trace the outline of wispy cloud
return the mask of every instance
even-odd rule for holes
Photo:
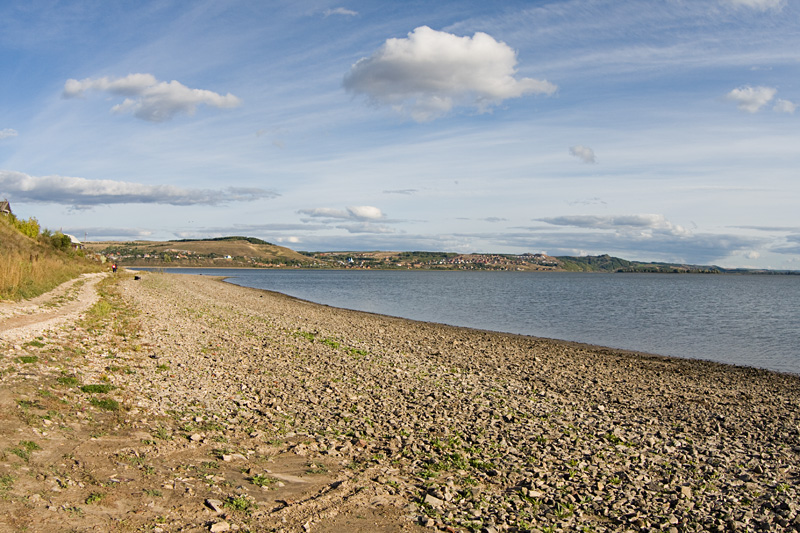
[[[579,159],[583,162],[588,164],[592,164],[596,163],[596,159],[594,151],[590,148],[585,146],[578,145],[570,147],[569,151],[571,155]]]
[[[777,10],[782,10],[786,3],[786,0],[722,0],[722,3],[728,5],[735,7],[742,7],[755,9],[760,11]]]
[[[628,233],[632,231],[641,233],[646,232],[655,232],[668,233],[674,235],[686,235],[690,232],[681,226],[670,222],[661,214],[638,214],[636,215],[599,216],[584,215],[552,217],[537,219],[548,224],[592,229],[611,229]]]
[[[15,129],[5,128],[7,129],[0,130],[0,140],[15,137],[19,134],[18,133]]]
[[[240,105],[240,99],[230,93],[222,95],[212,91],[200,89],[192,89],[174,80],[169,82],[160,82],[153,75],[137,73],[121,78],[87,78],[82,80],[70,79],[65,83],[63,94],[64,98],[74,98],[83,97],[86,91],[95,90],[128,97],[110,109],[115,113],[132,113],[135,117],[152,122],[161,122],[172,119],[176,114],[183,113],[190,116],[194,114],[198,105],[203,104],[219,108],[231,108]]]
[[[725,99],[735,102],[740,110],[751,113],[755,113],[771,101],[777,92],[777,89],[763,86],[754,87],[748,86],[744,86],[728,92]]]
[[[320,208],[304,209],[297,212],[299,213],[314,218],[353,220],[380,220],[386,218],[379,208],[371,206],[351,206],[343,210],[331,208]]]
[[[325,224],[331,225],[336,228],[345,230],[349,233],[362,233],[383,234],[392,233],[396,231],[384,224],[395,221],[386,219],[385,215],[379,208],[372,206],[350,206],[343,210],[330,208],[318,208],[298,210],[299,214],[310,217],[302,221],[306,222],[317,220]]]
[[[796,104],[790,101],[782,99],[777,99],[775,105],[773,108],[774,111],[789,114],[793,114],[796,109]]]
[[[338,7],[334,8],[325,10],[324,15],[326,18],[333,15],[352,16],[357,16],[358,12],[353,10],[342,7]]]
[[[416,189],[397,189],[395,190],[384,190],[383,193],[386,194],[391,194],[412,195],[419,191]]]
[[[19,172],[0,170],[0,190],[16,201],[25,202],[53,203],[83,208],[94,206],[114,204],[163,204],[180,206],[203,205],[220,205],[232,202],[250,201],[279,196],[275,192],[258,188],[241,188],[231,187],[216,190],[208,189],[191,189],[165,185],[155,185],[109,180],[93,180],[84,178],[53,175],[37,177]]]
[[[529,94],[553,94],[558,88],[548,81],[529,78],[515,79],[517,61],[516,52],[505,43],[497,41],[487,33],[477,32],[471,37],[463,37],[422,26],[409,33],[407,38],[390,38],[370,57],[360,59],[345,77],[344,86],[349,92],[366,95],[373,103],[390,106],[401,112],[408,112],[416,121],[430,121],[448,112],[455,106],[468,106],[484,111],[508,98],[514,98]]]

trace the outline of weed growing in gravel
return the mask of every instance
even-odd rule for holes
[[[17,362],[26,364],[30,364],[38,362],[38,356],[21,356],[17,358]]]
[[[101,409],[109,411],[120,411],[120,404],[116,400],[108,398],[99,399],[94,397],[89,400],[92,405]]]
[[[45,346],[45,343],[41,342],[43,339],[43,337],[37,337],[36,340],[31,341],[24,343],[23,347],[24,346],[27,346],[32,347],[41,348]]]
[[[277,481],[276,479],[265,475],[259,474],[251,476],[250,481],[255,485],[261,487],[268,487]]]
[[[30,400],[20,399],[22,400],[17,400],[17,404],[24,410],[31,408],[41,409],[44,407],[36,400]]]
[[[0,496],[4,496],[13,486],[14,481],[14,477],[9,474],[4,475],[0,476]]]
[[[310,341],[312,341],[315,339],[316,335],[309,332],[299,331],[295,334],[299,337],[304,338]]]
[[[92,504],[100,502],[103,499],[105,495],[102,493],[97,492],[93,492],[86,498],[85,503],[88,504]]]
[[[232,496],[227,498],[223,504],[223,506],[235,511],[243,512],[249,514],[257,507],[256,504],[245,496]]]
[[[172,440],[173,436],[167,428],[163,427],[159,427],[153,432],[153,436],[159,439],[164,440]]]
[[[15,447],[8,450],[11,453],[21,458],[27,462],[29,461],[31,452],[43,449],[39,445],[32,441],[21,441],[18,447]]]
[[[144,494],[151,497],[162,497],[163,495],[161,491],[157,489],[148,489],[146,488],[142,490]]]
[[[80,390],[85,393],[107,393],[116,388],[112,385],[108,384],[88,384],[80,387]]]

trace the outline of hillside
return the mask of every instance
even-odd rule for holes
[[[62,234],[50,232],[46,230],[41,232],[36,219],[20,220],[10,214],[1,214],[0,219],[0,299],[13,299],[30,298],[48,291],[65,281],[78,277],[82,273],[101,270],[100,263],[86,259],[83,252],[72,250],[70,238]]]
[[[124,266],[179,267],[264,267],[313,266],[313,260],[290,249],[272,244],[252,237],[233,236],[223,238],[200,240],[150,241],[119,241],[91,242],[85,243],[86,249],[102,254]]]

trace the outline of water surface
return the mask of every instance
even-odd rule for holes
[[[322,304],[413,319],[483,329],[574,341],[672,356],[702,359],[800,374],[800,276],[773,275],[629,274],[426,271],[300,270],[201,269],[169,269],[175,272],[226,275],[230,283],[275,291]]]

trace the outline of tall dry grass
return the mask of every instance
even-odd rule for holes
[[[64,282],[77,277],[83,273],[101,270],[99,265],[91,263],[83,259],[63,254],[51,254],[43,253],[37,255],[5,250],[0,255],[0,299],[18,300],[34,297],[49,291]]]

